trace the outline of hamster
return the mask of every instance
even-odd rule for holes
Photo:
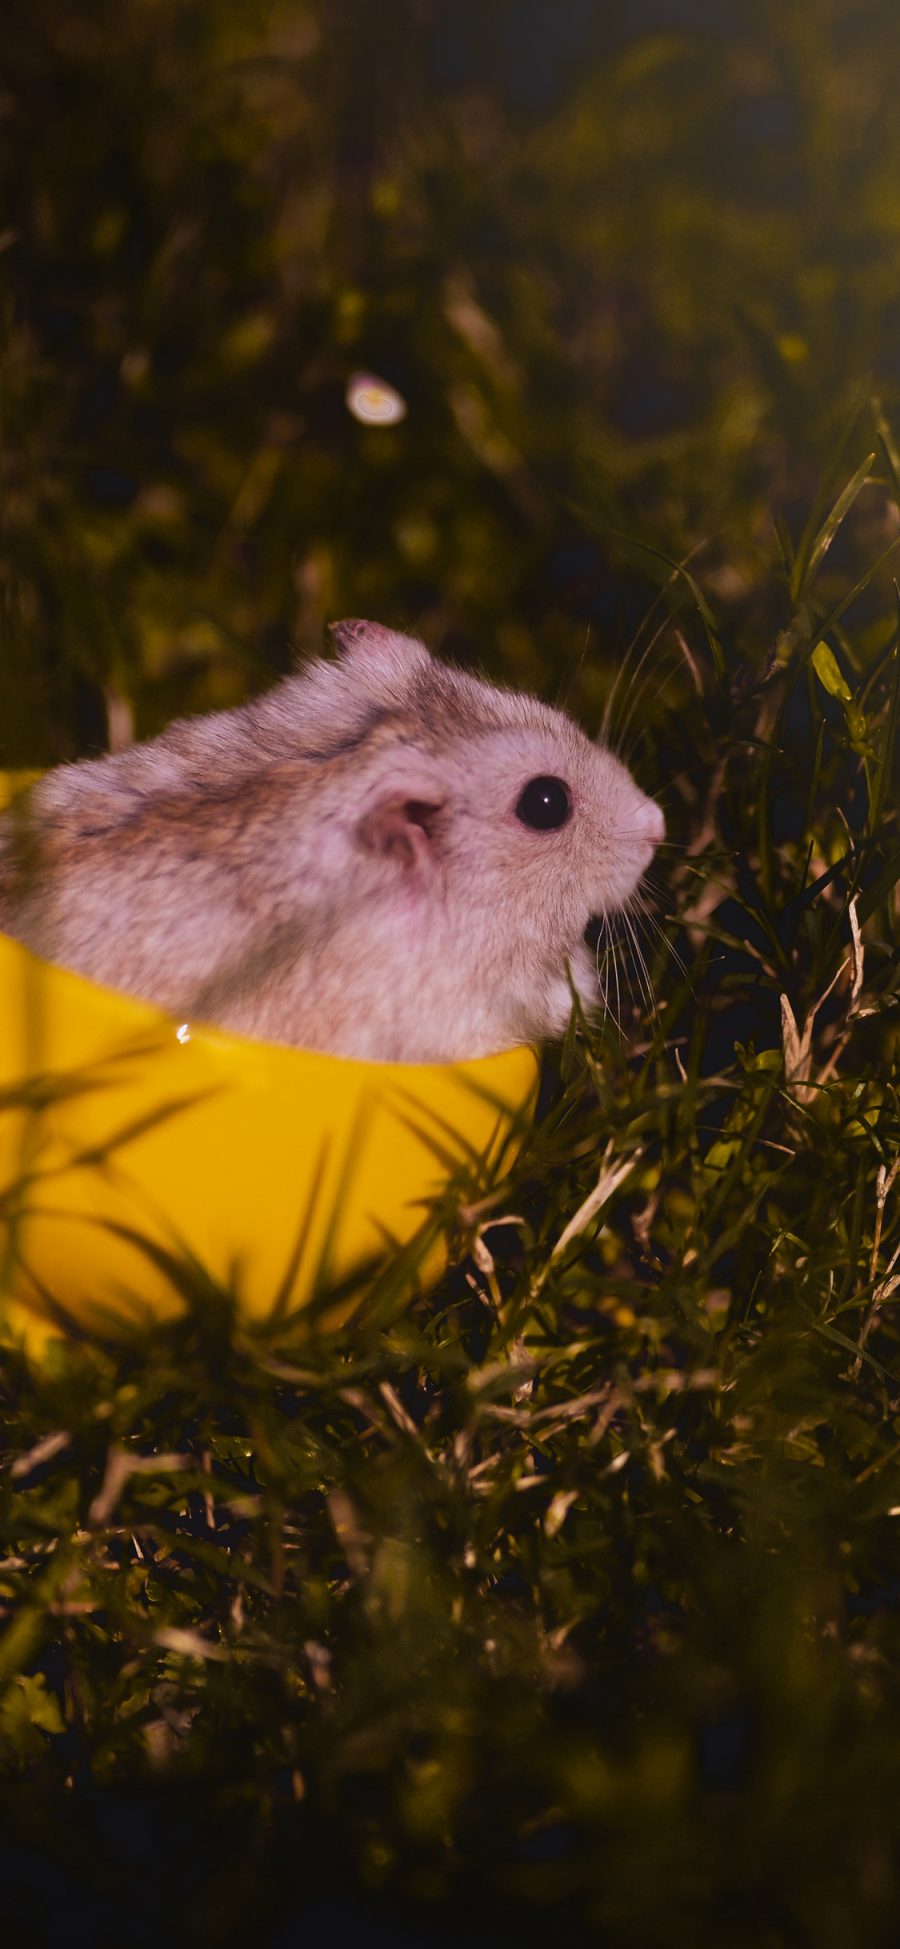
[[[599,1001],[595,960],[584,939],[589,922],[626,904],[664,834],[663,816],[609,749],[595,744],[561,711],[439,663],[421,642],[367,621],[333,625],[337,659],[312,662],[242,707],[175,723],[156,739],[107,757],[58,767],[0,821],[0,927],[46,958],[161,1006],[180,1020],[207,1020],[243,1034],[360,1058],[428,1062],[467,1059],[564,1033],[571,1012],[570,978],[588,1011]]]

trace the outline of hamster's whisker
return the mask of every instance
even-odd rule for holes
[[[606,977],[606,967],[609,949],[601,934],[597,940],[595,948],[595,965],[598,988],[602,1001],[604,1025],[607,1019],[609,1011],[608,988]],[[605,917],[601,917],[603,921],[605,933]]]
[[[636,890],[632,899],[643,919],[665,947],[686,980],[690,980],[689,969],[670,937],[650,908],[640,891]]]
[[[597,969],[603,1000],[604,1023],[611,1018],[618,1034],[622,1036],[621,1002],[618,966],[615,951],[615,944],[608,917],[605,912],[601,917],[604,938],[603,955],[603,969],[601,974],[600,959],[600,942],[597,948]],[[616,989],[616,1009],[612,1005],[608,973],[611,967]]]
[[[616,996],[616,1025],[619,1036],[623,1034],[621,1003],[621,993],[618,956],[615,951],[615,943],[612,936],[612,930],[610,930],[612,966],[615,984]]]
[[[623,911],[622,917],[630,939],[639,984],[649,1013],[655,1018],[658,1012],[647,965],[634,923],[626,907]]]
[[[632,969],[633,963],[631,953],[623,956],[622,968],[630,1005],[630,1012],[632,1017],[639,1008],[639,1002],[635,995],[634,985],[632,979]],[[622,919],[627,930],[627,918],[623,912]]]
[[[639,909],[641,919],[644,925],[650,929],[658,942],[665,947],[683,973],[687,974],[687,968],[666,932],[653,915],[645,909]]]
[[[650,974],[649,965],[640,938],[637,927],[633,921],[629,919],[629,925],[633,938],[644,985],[648,1009],[651,1015],[655,1018],[658,1014],[657,1000]]]
[[[617,838],[627,841],[635,840],[644,841],[646,836],[640,827],[631,828],[621,824],[616,829]],[[653,843],[655,851],[667,846],[671,849],[675,845],[680,852],[682,847],[673,841],[660,840]]]
[[[625,962],[625,977],[633,1011],[647,1000],[647,986],[645,986],[645,972],[641,966],[641,952],[625,905],[619,912],[619,919],[625,931],[629,953]],[[631,981],[631,968],[635,973],[637,984],[637,997]]]
[[[656,903],[665,896],[665,889],[657,886],[648,871],[633,891],[631,901],[652,921],[657,922],[657,911],[655,906],[647,896],[651,895]],[[665,915],[664,918],[675,919],[676,915]]]
[[[674,798],[674,792],[671,780],[667,779],[666,782],[654,788],[654,797],[662,810],[667,811]]]

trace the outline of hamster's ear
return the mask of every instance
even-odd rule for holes
[[[373,796],[359,819],[356,829],[357,843],[366,851],[394,864],[399,872],[423,880],[430,878],[436,864],[434,841],[436,823],[442,808],[440,800],[429,785],[427,797],[419,797],[407,788],[385,789]]]
[[[366,688],[398,690],[403,688],[412,677],[428,668],[432,660],[428,649],[415,638],[392,631],[378,624],[358,619],[334,622],[329,628],[343,664],[349,664]]]

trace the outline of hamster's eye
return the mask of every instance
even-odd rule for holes
[[[560,828],[568,819],[571,808],[570,794],[564,782],[555,776],[542,776],[531,779],[522,790],[515,808],[517,818],[525,825],[533,829],[543,831]]]

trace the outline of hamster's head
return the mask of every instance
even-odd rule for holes
[[[345,788],[343,800],[351,917],[342,923],[342,946],[352,971],[362,954],[371,986],[390,983],[388,1003],[407,1024],[416,1021],[415,1059],[454,1059],[564,1033],[570,1015],[572,983],[590,1012],[601,1000],[595,958],[584,939],[591,923],[627,904],[664,835],[663,816],[614,754],[590,740],[564,712],[438,663],[420,643],[371,624],[347,623],[334,626],[340,661],[329,668],[343,696]],[[352,695],[356,723],[349,742],[346,736],[348,702]],[[395,1041],[409,1054],[409,1036]]]

